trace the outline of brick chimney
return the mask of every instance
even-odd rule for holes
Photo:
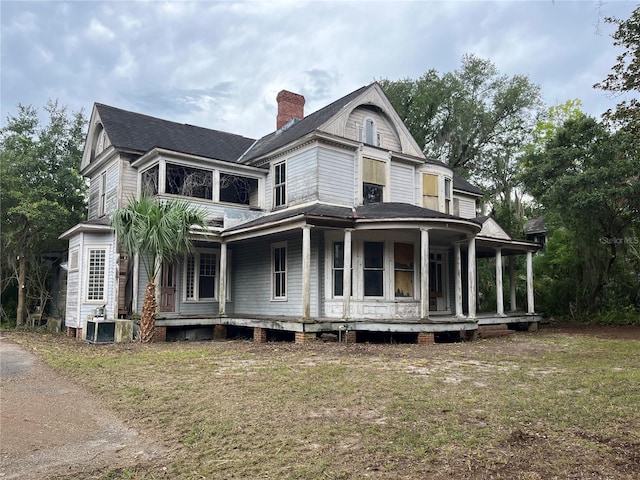
[[[304,96],[289,91],[283,90],[278,93],[276,98],[278,106],[277,123],[277,130],[279,130],[293,119],[304,119],[304,108],[305,100]]]

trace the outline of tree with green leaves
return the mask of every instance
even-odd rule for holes
[[[412,135],[427,156],[442,161],[460,173],[480,173],[493,161],[495,156],[520,144],[532,125],[537,111],[541,104],[540,88],[523,75],[508,76],[500,74],[496,66],[490,61],[468,54],[462,58],[461,66],[457,71],[441,74],[432,69],[416,80],[407,79],[396,81],[384,79],[379,82],[388,97]]]
[[[605,18],[605,22],[617,25],[617,31],[612,35],[614,46],[622,47],[626,50],[617,56],[617,63],[613,66],[610,74],[602,82],[598,83],[593,87],[611,92],[616,95],[624,95],[630,93],[637,94],[640,90],[640,5],[632,13],[629,19],[623,20],[610,17]],[[604,118],[615,126],[623,128],[635,135],[636,142],[640,142],[640,102],[636,96],[628,99],[623,97],[622,101],[618,103],[615,109],[610,109],[604,114]]]
[[[163,262],[175,262],[182,256],[192,250],[191,227],[206,228],[204,211],[193,206],[187,201],[174,200],[162,201],[144,195],[138,199],[132,199],[127,206],[118,209],[113,213],[112,224],[122,248],[127,253],[139,256],[147,273],[148,281],[145,292],[140,324],[139,340],[144,343],[152,341],[157,310],[156,291],[155,281]]]
[[[530,151],[522,160],[523,172],[521,178],[528,191],[543,206],[547,223],[551,229],[566,229],[573,242],[572,248],[580,261],[578,273],[574,279],[577,285],[574,302],[576,310],[592,312],[606,305],[606,289],[611,286],[616,264],[625,261],[625,239],[633,238],[633,229],[640,226],[640,185],[637,180],[640,167],[634,136],[624,131],[611,133],[606,126],[583,114],[576,118],[570,118],[544,144],[544,149]]]
[[[486,200],[511,234],[522,234],[522,217],[521,196],[518,189],[518,158],[527,142],[541,104],[540,88],[523,75],[508,76],[500,74],[496,66],[490,61],[468,54],[463,57],[460,68],[455,71],[442,74],[432,69],[416,80],[406,79],[398,81],[381,80],[380,84],[414,138],[427,156],[447,164],[457,172],[481,185],[486,193]]]
[[[18,105],[18,114],[7,118],[6,126],[0,130],[0,204],[2,211],[1,229],[2,255],[1,261],[3,302],[12,303],[7,297],[9,290],[13,288],[17,299],[16,324],[22,325],[28,309],[28,298],[48,299],[48,293],[41,290],[45,284],[40,274],[45,270],[45,253],[65,250],[66,245],[58,238],[60,234],[80,221],[85,217],[85,202],[86,184],[78,172],[84,141],[86,120],[82,112],[68,113],[66,107],[59,105],[57,101],[50,101],[44,108],[50,118],[47,125],[41,125],[37,109],[31,106]]]

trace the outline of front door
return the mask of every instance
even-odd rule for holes
[[[176,266],[172,263],[165,262],[162,266],[162,271],[160,289],[160,312],[175,312],[176,290],[176,283],[175,274]]]

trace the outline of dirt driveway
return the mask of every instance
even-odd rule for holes
[[[78,474],[86,467],[99,468],[103,466],[122,467],[148,462],[163,455],[162,445],[149,439],[141,438],[136,431],[129,428],[111,412],[105,409],[98,398],[93,396],[45,365],[38,358],[0,335],[0,479],[43,479],[49,476]]]

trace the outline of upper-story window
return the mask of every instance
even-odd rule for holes
[[[224,173],[220,173],[219,190],[219,197],[221,202],[235,203],[254,206],[258,206],[258,179]]]
[[[384,198],[384,188],[387,184],[386,175],[386,162],[364,157],[363,160],[363,204],[376,203],[382,202]]]
[[[445,181],[444,185],[445,209],[445,213],[450,214],[451,212],[451,179],[446,178]]]
[[[286,164],[287,163],[284,162],[274,165],[274,182],[274,207],[286,205]]]
[[[213,184],[211,171],[205,170],[173,164],[166,164],[166,176],[165,193],[212,200],[212,190]]]
[[[373,119],[368,117],[364,121],[364,125],[357,125],[358,141],[362,142],[368,145],[377,146],[382,146],[382,136],[380,131],[379,133],[376,123]]]
[[[106,133],[105,131],[102,127],[98,135],[95,150],[95,154],[96,156],[100,154],[104,150],[106,142]]]
[[[422,177],[423,191],[422,190],[423,198],[423,207],[429,209],[439,211],[438,182],[438,175],[422,173]]]
[[[99,212],[99,216],[104,216],[106,212],[106,197],[107,181],[107,177],[106,172],[103,172],[100,177],[100,181],[99,190],[100,188],[99,197],[99,207],[98,205]]]
[[[154,165],[154,166],[142,172],[141,177],[141,189],[142,193],[148,196],[153,196],[159,193],[158,187],[159,181],[159,165]]]

